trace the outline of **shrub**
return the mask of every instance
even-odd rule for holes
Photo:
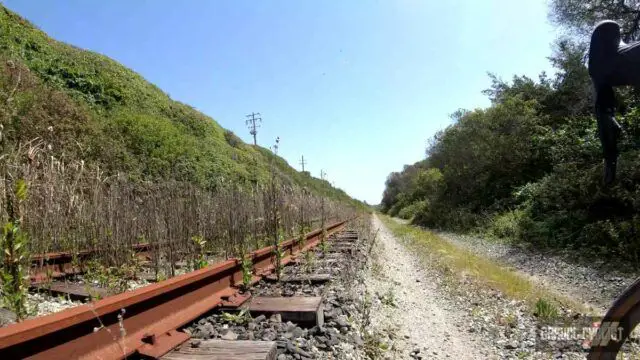
[[[521,223],[526,215],[525,211],[521,209],[517,209],[495,215],[492,219],[488,227],[487,233],[492,236],[497,238],[514,240],[520,238],[521,227]]]
[[[419,212],[421,212],[426,205],[426,201],[425,200],[421,201],[415,202],[403,208],[398,212],[398,216],[403,219],[411,219],[415,217]]]
[[[236,134],[229,130],[225,130],[224,132],[224,136],[227,143],[231,146],[235,148],[240,148],[243,143],[243,142]]]

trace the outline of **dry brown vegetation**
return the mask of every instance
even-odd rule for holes
[[[236,256],[271,243],[272,224],[268,215],[272,210],[267,199],[275,193],[279,215],[278,234],[287,238],[297,236],[303,226],[307,230],[319,226],[321,215],[321,200],[299,189],[277,185],[273,189],[259,185],[249,188],[242,188],[234,184],[221,184],[213,190],[204,190],[188,183],[173,182],[157,183],[134,183],[121,176],[104,176],[99,168],[87,165],[80,161],[64,163],[46,154],[46,144],[37,139],[21,150],[20,162],[11,164],[12,170],[27,182],[28,195],[24,208],[24,230],[30,235],[29,247],[32,253],[43,253],[55,251],[76,251],[86,249],[99,249],[101,260],[105,265],[118,266],[129,258],[128,250],[133,244],[150,243],[160,248],[160,255],[169,259],[178,259],[177,252],[193,252],[193,237],[201,237],[207,241],[205,250],[224,257]],[[335,219],[346,216],[347,210],[338,203],[328,201],[325,205],[327,214]],[[1,204],[1,218],[4,223],[7,217],[5,204]],[[305,219],[300,219],[303,208]],[[0,191],[4,191],[4,186],[0,183]]]
[[[267,180],[240,183],[234,179],[219,178],[214,186],[206,188],[192,182],[171,180],[145,181],[91,160],[85,163],[99,147],[109,147],[111,143],[97,144],[85,140],[93,134],[96,125],[83,108],[62,92],[43,86],[31,71],[18,62],[3,60],[0,65],[0,123],[2,128],[1,178],[7,180],[0,182],[0,220],[4,225],[9,219],[7,200],[17,180],[25,180],[28,194],[21,210],[24,216],[22,229],[28,236],[28,253],[37,254],[58,251],[98,250],[100,263],[105,266],[121,266],[132,260],[130,245],[148,242],[160,251],[154,251],[154,265],[169,264],[167,275],[174,274],[173,264],[180,259],[204,251],[224,258],[241,255],[255,248],[272,244],[274,238],[299,236],[301,231],[319,227],[322,216],[322,202],[320,197],[294,184],[285,183],[276,175]],[[325,200],[325,215],[334,219],[341,217],[352,208],[336,201]],[[277,164],[271,164],[272,171],[279,172]],[[76,147],[68,146],[75,141]]]
[[[152,247],[150,264],[158,279],[175,276],[178,262],[186,263],[190,269],[206,266],[207,260],[242,257],[250,251],[300,235],[335,220],[350,217],[354,210],[353,206],[336,200],[324,199],[312,191],[284,179],[276,157],[272,155],[268,179],[251,173],[251,181],[241,182],[234,178],[219,177],[204,187],[202,183],[164,178],[145,180],[130,173],[117,171],[117,157],[107,166],[93,159],[93,151],[108,152],[110,141],[100,144],[87,140],[96,125],[80,106],[72,103],[66,94],[40,85],[27,68],[11,61],[1,61],[0,79],[0,223],[3,227],[0,246],[4,255],[0,267],[3,304],[23,317],[28,271],[31,255],[62,251],[74,254],[84,250],[94,250],[96,255],[87,262],[74,264],[88,271],[87,276],[97,277],[104,286],[126,289],[126,279],[140,269],[140,259],[133,253],[132,244],[148,243]]]

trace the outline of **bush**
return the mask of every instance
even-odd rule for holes
[[[426,201],[418,201],[402,208],[398,213],[398,216],[403,219],[410,219],[414,218],[414,216],[423,210],[423,209],[426,205]]]
[[[402,209],[403,205],[402,203],[397,203],[391,207],[387,212],[388,215],[394,217],[398,216],[401,209]]]
[[[231,146],[235,148],[239,148],[243,143],[243,141],[236,135],[231,131],[229,130],[225,130],[224,135],[226,142]]]
[[[495,215],[491,221],[488,227],[487,233],[491,236],[501,239],[507,239],[512,240],[519,239],[520,237],[522,226],[522,221],[526,214],[525,210],[517,209],[500,214]]]

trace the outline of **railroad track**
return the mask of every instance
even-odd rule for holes
[[[83,273],[84,269],[76,264],[82,264],[87,260],[97,255],[100,251],[93,249],[87,249],[76,252],[55,252],[43,254],[39,254],[31,256],[31,261],[30,280],[33,285],[38,284],[53,280]],[[152,250],[153,244],[145,243],[131,245],[131,250],[140,256],[147,254]]]
[[[243,276],[242,265],[240,259],[232,259],[129,292],[108,297],[95,302],[8,326],[0,329],[0,359],[119,359],[127,357],[159,358],[172,351],[168,358],[176,359],[175,349],[191,338],[190,334],[179,330],[201,316],[216,309],[237,309],[247,303],[252,295],[239,291]],[[254,284],[270,275],[275,269],[274,247],[267,247],[250,253],[253,272],[251,283]],[[297,255],[318,245],[323,231],[317,230],[307,234],[303,244],[294,238],[281,243],[283,266],[295,260]],[[343,230],[346,220],[329,225],[326,230],[328,235],[333,235]],[[264,312],[273,312],[263,306],[280,306],[262,302]],[[250,303],[255,304],[255,298]]]
[[[75,275],[81,274],[85,272],[84,264],[90,259],[100,254],[100,250],[96,249],[86,249],[74,252],[63,251],[32,255],[31,258],[30,281],[32,285],[37,286],[41,284]],[[134,252],[139,259],[143,260],[151,258],[151,252],[155,250],[163,244],[139,243],[130,245],[130,250]],[[309,221],[312,223],[320,223],[320,217]],[[329,219],[329,222],[337,220],[335,219]]]

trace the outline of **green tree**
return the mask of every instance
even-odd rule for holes
[[[569,31],[570,34],[582,40],[586,40],[595,25],[600,21],[607,19],[618,21],[622,26],[623,38],[627,41],[637,40],[640,28],[640,0],[552,0],[550,3],[550,18],[556,25]]]

